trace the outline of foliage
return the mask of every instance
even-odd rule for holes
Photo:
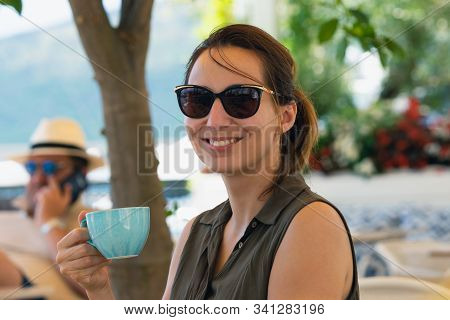
[[[168,217],[175,214],[179,207],[179,205],[177,201],[174,201],[171,206],[167,207],[166,206],[165,213],[165,217]]]
[[[404,50],[389,37],[381,34],[378,27],[374,26],[371,18],[360,6],[348,7],[341,1],[330,0],[318,2],[313,0],[288,0],[287,21],[279,27],[284,31],[281,35],[282,41],[291,51],[298,65],[297,80],[302,84],[303,88],[311,97],[316,107],[319,117],[323,117],[330,113],[340,113],[340,109],[354,108],[350,92],[346,84],[346,76],[345,71],[347,66],[344,59],[347,49],[350,45],[359,45],[363,51],[377,51],[381,62],[385,66],[388,60],[388,54],[403,56]]]
[[[0,5],[5,5],[13,7],[20,15],[22,11],[22,1],[20,0],[0,0]]]
[[[392,101],[384,100],[378,102],[366,110],[359,110],[353,117],[354,121],[348,121],[348,115],[332,115],[321,129],[318,147],[312,158],[312,169],[328,173],[343,169],[352,170],[365,175],[369,175],[397,168],[406,168],[419,169],[431,164],[450,165],[450,112],[446,116],[437,114],[424,113],[425,108],[421,107],[418,98],[409,97],[408,107],[405,112],[396,112]]]
[[[396,167],[418,168],[426,164],[448,164],[448,141],[450,134],[444,124],[440,126],[446,138],[434,139],[429,137],[431,127],[425,124],[401,115],[392,110],[392,100],[399,95],[417,95],[425,106],[438,112],[440,120],[449,111],[449,99],[450,77],[446,67],[449,63],[448,19],[449,7],[436,0],[428,2],[419,1],[373,2],[352,1],[353,8],[344,6],[342,1],[317,2],[305,0],[289,0],[289,18],[285,28],[284,41],[293,53],[299,66],[298,79],[311,95],[318,111],[322,130],[312,167],[327,172],[342,169],[356,170],[367,175]],[[348,46],[357,44],[365,51],[377,51],[381,62],[389,73],[385,80],[381,97],[388,100],[381,100],[366,110],[356,110],[351,101],[351,93],[346,86],[346,66],[344,58]],[[387,143],[386,136],[391,139]]]
[[[447,2],[439,0],[422,1],[418,0],[401,0],[393,2],[386,2],[381,6],[369,1],[366,6],[371,12],[372,19],[382,28],[391,32],[392,36],[402,33],[398,40],[407,53],[402,57],[393,57],[389,64],[388,74],[384,81],[381,98],[391,99],[401,94],[413,94],[419,97],[421,101],[432,109],[444,113],[450,107],[448,93],[450,86],[450,75],[447,67],[450,63],[450,33],[448,19],[450,12],[450,7]]]
[[[290,18],[291,35],[295,38],[297,33],[311,33],[302,40],[309,40],[300,44],[307,45],[312,43],[313,38],[311,35],[317,34],[318,43],[324,43],[332,40],[336,36],[338,38],[339,48],[336,52],[336,56],[340,62],[342,62],[348,45],[355,41],[359,44],[364,51],[369,51],[376,50],[383,66],[386,66],[387,53],[389,52],[400,57],[404,56],[404,51],[400,45],[390,37],[381,34],[374,26],[369,15],[365,13],[361,7],[348,7],[340,0],[331,0],[320,2],[309,0],[289,0],[291,13]]]

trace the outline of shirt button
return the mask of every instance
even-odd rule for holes
[[[256,228],[257,224],[257,222],[255,221],[253,222],[252,222],[251,226],[252,228]]]
[[[238,243],[238,248],[241,249],[243,245],[243,243],[241,242]]]

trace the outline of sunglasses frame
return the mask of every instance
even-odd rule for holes
[[[259,109],[261,101],[263,91],[272,95],[278,95],[276,92],[261,85],[247,84],[235,84],[237,85],[232,85],[226,88],[222,92],[216,93],[210,89],[206,87],[198,85],[180,85],[175,87],[173,91],[177,94],[177,98],[180,109],[184,115],[190,118],[196,119],[200,119],[208,115],[216,99],[219,98],[225,110],[228,115],[234,118],[243,119],[248,118],[254,115]],[[253,88],[258,90],[258,104],[254,113],[246,117],[242,118],[235,117],[228,112],[228,108],[224,102],[223,102],[222,98],[225,92],[232,89],[236,89],[237,88]],[[181,90],[187,88],[199,88],[205,90],[211,94],[214,98],[212,102],[211,106],[209,106],[209,112],[205,116],[199,117],[193,117],[186,114],[182,107],[180,99],[180,94]]]

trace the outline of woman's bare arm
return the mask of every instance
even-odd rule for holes
[[[268,299],[345,299],[351,287],[353,269],[351,248],[347,232],[339,215],[331,206],[322,202],[313,202],[299,211],[292,221],[284,237],[276,254],[269,281],[268,294]]]
[[[17,287],[21,285],[21,273],[17,267],[13,264],[5,254],[0,251],[0,287],[4,286],[7,287]]]

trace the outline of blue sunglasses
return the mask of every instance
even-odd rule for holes
[[[40,168],[44,174],[44,175],[48,176],[54,174],[64,166],[53,161],[51,160],[46,160],[41,163],[31,160],[30,160],[25,163],[25,167],[27,171],[31,176],[35,174],[38,169]]]

